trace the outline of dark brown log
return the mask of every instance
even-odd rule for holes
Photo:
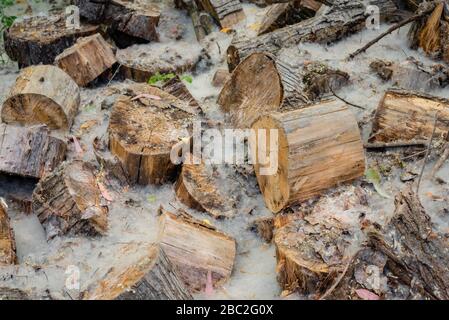
[[[47,238],[51,239],[55,236],[69,234],[67,235],[84,234],[90,236],[104,235],[107,231],[108,221],[108,210],[107,206],[101,204],[101,193],[97,184],[93,166],[85,162],[78,160],[68,162],[64,162],[52,173],[45,176],[37,185],[33,193],[33,210],[46,230]]]
[[[2,198],[0,198],[0,266],[5,265],[16,264],[16,252],[14,234],[11,228],[9,217],[7,212],[7,208]]]
[[[229,69],[233,70],[238,64],[242,60],[253,52],[267,52],[276,55],[281,48],[297,45],[298,43],[305,42],[328,43],[342,39],[347,35],[357,32],[363,29],[366,25],[365,6],[362,2],[351,0],[336,0],[327,2],[333,3],[332,7],[326,7],[321,9],[314,17],[290,26],[285,27],[263,35],[250,39],[242,38],[238,37],[234,38],[230,46],[227,50],[227,55]],[[392,15],[396,10],[396,6],[389,0],[375,0],[370,3],[379,7],[381,18],[388,17]]]
[[[20,68],[32,65],[45,64],[53,64],[55,58],[67,48],[73,45],[79,37],[85,37],[100,32],[100,27],[82,23],[80,29],[71,29],[66,26],[66,18],[62,15],[56,15],[47,17],[41,16],[37,16],[23,20],[15,24],[4,32],[5,51],[12,60],[17,61]]]
[[[191,300],[192,296],[182,280],[181,276],[176,267],[164,252],[164,250],[157,245],[144,244],[138,247],[139,254],[136,252],[131,260],[120,266],[114,267],[97,283],[90,286],[83,294],[82,300]]]
[[[56,58],[55,64],[69,75],[80,86],[85,86],[97,78],[116,63],[115,55],[112,48],[103,38],[99,33],[88,37],[78,39],[75,45],[65,50],[59,55]]]
[[[188,129],[192,122],[194,111],[185,103],[158,88],[143,84],[134,84],[129,87],[129,91],[133,96],[121,96],[117,99],[112,111],[108,128],[109,140],[109,146],[112,153],[120,159],[129,176],[130,183],[147,184],[160,184],[173,178],[177,168],[170,158],[170,153],[173,146],[178,143],[180,139],[190,136]]]
[[[40,65],[26,68],[22,70],[3,105],[1,112],[2,121],[6,123],[17,123],[24,125],[45,124],[51,129],[60,129],[66,131],[70,130],[72,124],[79,107],[80,101],[80,91],[78,85],[67,74],[57,67],[48,65]]]
[[[203,112],[199,104],[191,94],[183,82],[177,74],[173,78],[167,81],[162,84],[161,89],[177,98],[182,101],[186,102],[197,114],[202,114]]]
[[[5,173],[19,175],[24,177],[39,178],[52,171],[64,160],[67,146],[64,141],[50,135],[48,128],[44,126],[38,126],[29,128],[12,126],[13,125],[0,124],[0,141],[2,142],[0,148],[0,171]]]
[[[164,250],[172,263],[176,265],[182,278],[191,290],[196,291],[204,290],[207,280],[208,272],[211,272],[212,283],[214,287],[219,287],[230,278],[233,268],[236,252],[236,244],[234,239],[216,230],[211,226],[194,219],[186,214],[181,214],[177,216],[171,213],[161,209],[159,242],[161,246]]]
[[[205,212],[216,218],[231,217],[235,214],[235,202],[229,198],[230,197],[220,190],[220,180],[216,178],[213,170],[211,166],[206,164],[202,161],[195,162],[193,157],[190,153],[185,156],[185,160],[181,172],[175,185],[175,190],[178,200],[190,208]]]
[[[275,30],[290,25],[295,24],[301,21],[305,20],[314,16],[321,6],[321,3],[313,0],[297,0],[284,3],[278,3],[271,6],[266,13],[261,23],[261,26],[257,35],[261,35]]]
[[[397,89],[392,89],[386,92],[377,110],[374,121],[371,141],[376,142],[408,141],[411,140],[429,140],[433,131],[435,117],[437,116],[439,120],[436,125],[435,137],[443,137],[449,130],[449,100],[417,92]]]
[[[211,16],[215,18],[219,24],[221,28],[231,28],[238,23],[246,18],[241,4],[239,0],[197,0],[197,3],[200,8],[208,12]]]

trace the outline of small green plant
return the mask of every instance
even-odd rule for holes
[[[176,76],[174,73],[170,73],[162,74],[158,72],[156,72],[153,76],[152,75],[148,81],[149,84],[154,85],[160,85],[171,79],[172,79]],[[193,78],[189,75],[183,75],[179,78],[184,81],[185,81],[190,84],[191,83],[193,82]]]
[[[17,17],[8,15],[5,11],[5,9],[13,5],[14,5],[15,1],[13,0],[0,0],[0,31],[3,31],[11,26]]]

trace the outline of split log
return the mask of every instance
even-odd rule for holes
[[[169,47],[159,47],[156,51],[149,45],[141,45],[117,51],[116,57],[120,66],[120,77],[133,80],[137,82],[146,82],[154,75],[158,73],[163,74],[173,73],[180,74],[189,71],[194,70],[197,65],[202,59],[202,52],[198,45],[181,41],[178,41],[178,47],[174,49]]]
[[[216,19],[219,24],[221,28],[232,28],[241,21],[245,19],[246,17],[241,4],[239,0],[197,0],[197,3],[200,8],[207,12]]]
[[[314,16],[321,6],[321,3],[313,0],[296,0],[290,2],[282,3],[278,3],[271,6],[266,13],[261,23],[261,26],[258,32],[258,36],[289,25],[295,24]]]
[[[46,232],[48,239],[61,235],[70,234],[68,235],[83,234],[90,236],[104,235],[107,230],[107,225],[108,207],[101,205],[101,193],[98,187],[93,166],[88,163],[78,160],[62,163],[55,171],[41,179],[34,190],[32,198],[32,205],[33,211],[38,217]]]
[[[192,296],[187,288],[184,284],[177,269],[161,248],[155,245],[144,245],[139,247],[140,254],[136,257],[133,257],[131,262],[127,261],[126,265],[112,268],[99,282],[89,287],[83,294],[83,300],[187,300],[191,300]]]
[[[215,73],[212,80],[212,85],[215,87],[223,87],[223,86],[227,81],[230,77],[230,73],[225,69],[218,69]]]
[[[117,62],[112,48],[99,33],[95,35],[78,39],[75,45],[67,49],[62,53],[56,57],[55,64],[71,76],[74,81],[80,86],[85,86],[94,80],[110,68]]]
[[[171,79],[162,84],[161,89],[177,98],[182,101],[186,102],[192,109],[196,111],[197,114],[202,114],[203,112],[200,106],[196,100],[189,91],[186,86],[177,74]]]
[[[32,128],[18,127],[4,124],[0,124],[0,141],[2,141],[0,148],[0,171],[5,173],[19,175],[24,177],[39,178],[52,171],[64,160],[67,146],[64,141],[50,135],[48,128],[44,126],[30,127]]]
[[[16,252],[14,234],[11,228],[6,205],[1,197],[0,200],[0,266],[5,265],[16,264]]]
[[[78,85],[67,74],[57,67],[48,65],[41,65],[37,66],[33,66],[23,69],[10,91],[8,98],[4,103],[1,112],[2,121],[6,123],[18,123],[23,125],[44,124],[53,129],[69,130],[80,105],[80,91]]]
[[[249,128],[250,126],[257,117],[265,113],[278,110],[283,100],[283,89],[280,76],[277,70],[276,65],[272,58],[262,53],[255,53],[244,60],[232,74],[230,79],[226,83],[221,92],[218,98],[218,103],[223,111],[228,114],[231,122],[237,128]]]
[[[117,179],[120,182],[121,186],[125,186],[129,184],[128,177],[126,170],[118,158],[110,153],[108,149],[108,143],[102,139],[95,137],[93,141],[93,151],[95,155],[97,161],[104,170],[107,176],[107,180],[111,181],[111,178]]]
[[[356,119],[350,110],[341,101],[329,100],[303,109],[282,113],[275,112],[269,115],[261,116],[251,127],[256,130],[256,139],[251,139],[251,146],[258,183],[267,207],[275,214],[287,206],[303,201],[320,194],[327,189],[335,186],[340,183],[352,180],[364,175],[365,163],[364,149]],[[258,142],[261,128],[265,134],[266,139]],[[271,136],[277,132],[277,141],[272,141]],[[266,152],[257,150],[262,146],[266,146]],[[265,158],[270,159],[268,164]],[[271,144],[278,142],[275,146]]]
[[[265,218],[261,218],[254,220],[250,226],[250,230],[251,230],[257,233],[265,242],[269,243],[272,241],[274,228],[274,218],[272,217],[269,217]]]
[[[75,0],[75,4],[80,8],[80,15],[88,21],[94,23],[103,23],[109,25],[108,33],[119,48],[124,48],[137,43],[145,43],[158,40],[158,36],[156,28],[159,22],[160,14],[160,10],[157,5],[143,1],[109,0],[105,1],[89,0]]]
[[[191,18],[196,37],[200,43],[207,35],[211,33],[213,28],[213,24],[212,17],[208,14],[206,12],[202,12],[199,8],[195,0],[175,0],[175,5],[177,8],[187,10]]]
[[[127,172],[131,183],[146,184],[160,184],[173,178],[176,172],[176,166],[172,162],[170,158],[171,149],[179,140],[190,136],[188,129],[192,123],[194,112],[186,108],[185,103],[158,88],[143,84],[130,85],[129,91],[136,97],[119,96],[112,110],[108,129],[109,139],[109,146],[112,153],[119,158]]]
[[[175,185],[175,190],[178,200],[190,208],[207,213],[216,218],[231,217],[235,215],[235,202],[226,195],[220,188],[222,184],[210,165],[206,165],[203,161],[194,162],[194,158],[189,152],[185,157],[181,172]]]
[[[73,45],[78,37],[85,37],[96,33],[100,31],[100,27],[82,23],[80,29],[73,29],[66,27],[66,18],[62,15],[58,15],[49,17],[39,16],[32,17],[16,23],[4,32],[5,51],[12,60],[18,62],[20,68],[32,65],[45,64],[53,64],[55,58],[67,48]]]
[[[370,141],[379,142],[405,141],[414,140],[424,140],[429,139],[432,135],[435,117],[438,112],[438,121],[436,125],[435,137],[442,136],[448,132],[449,128],[449,100],[421,93],[410,91],[390,89],[385,94],[377,110],[375,117]]]
[[[350,34],[363,30],[366,24],[366,19],[365,12],[366,8],[364,3],[354,0],[334,0],[326,2],[332,3],[332,7],[323,6],[314,17],[300,22],[251,39],[239,37],[235,37],[227,50],[227,56],[229,69],[233,70],[238,64],[242,60],[253,52],[267,52],[275,55],[282,48],[293,46],[303,42],[330,43],[341,39]],[[396,10],[396,6],[389,0],[374,0],[369,3],[378,6],[381,15],[381,19],[392,16]]]
[[[236,252],[236,245],[235,240],[228,236],[201,222],[194,219],[186,214],[182,214],[178,216],[161,209],[159,242],[161,246],[164,250],[172,263],[176,265],[182,278],[191,290],[198,291],[204,290],[209,272],[211,273],[212,281],[214,287],[218,287],[228,280],[231,275],[234,263]]]

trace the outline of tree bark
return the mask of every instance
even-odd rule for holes
[[[146,184],[160,184],[173,178],[176,172],[176,167],[170,159],[170,153],[173,146],[182,138],[190,136],[188,129],[192,122],[194,111],[190,110],[188,106],[173,96],[157,88],[144,84],[135,84],[129,89],[137,99],[127,96],[121,96],[117,99],[112,111],[108,128],[109,140],[109,147],[112,153],[119,158],[127,172],[131,183]]]
[[[0,266],[5,265],[10,265],[16,263],[16,252],[14,234],[11,228],[6,206],[2,198],[0,198]]]
[[[290,205],[309,199],[340,183],[346,182],[363,176],[365,167],[365,157],[359,129],[355,117],[345,104],[334,100],[329,100],[303,109],[282,113],[273,113],[261,117],[253,124],[252,129],[256,130],[256,139],[251,139],[251,149],[255,158],[254,163],[257,179],[267,207],[275,213]],[[271,146],[273,140],[270,135],[274,134],[271,129],[276,130],[278,137],[278,145]],[[260,129],[264,130],[267,139],[258,141],[261,133]],[[260,170],[267,169],[268,164],[274,170],[265,173]],[[258,150],[261,146],[267,146],[265,153]],[[265,158],[271,159],[267,164]]]
[[[143,254],[133,259],[132,263],[128,263],[123,267],[112,268],[104,277],[101,281],[89,287],[83,294],[83,300],[189,300],[193,299],[188,289],[184,284],[176,267],[171,260],[158,245],[145,245],[142,250]]]
[[[215,18],[219,24],[221,28],[231,28],[238,23],[246,18],[246,17],[241,4],[239,0],[197,0],[199,7],[208,12],[211,16]]]
[[[100,32],[100,27],[82,23],[80,29],[71,29],[66,26],[66,18],[62,15],[55,16],[45,17],[40,16],[32,17],[16,23],[4,32],[5,51],[12,60],[18,62],[20,68],[32,65],[45,64],[53,64],[55,58],[67,48],[73,45],[79,37],[85,37]]]
[[[417,92],[397,89],[389,89],[385,94],[377,110],[373,124],[373,129],[370,140],[374,142],[387,142],[398,141],[421,140],[429,140],[432,134],[436,114],[439,120],[436,125],[435,137],[442,137],[449,131],[449,100]]]
[[[18,127],[4,124],[0,124],[0,141],[2,142],[0,146],[0,171],[6,173],[19,175],[24,177],[39,178],[52,171],[64,160],[67,147],[65,142],[55,137],[50,136],[48,128],[44,126],[30,127],[32,128]]]
[[[78,86],[67,74],[57,67],[46,65],[41,65],[37,66],[33,66],[23,69],[10,91],[7,99],[4,103],[1,112],[2,121],[6,123],[18,123],[24,125],[44,124],[53,129],[60,129],[65,131],[69,131],[80,104],[80,91]]]
[[[164,83],[161,87],[161,89],[177,98],[182,101],[186,102],[197,114],[202,114],[203,112],[200,106],[196,100],[191,94],[181,79],[180,79],[178,75],[169,80]]]
[[[179,270],[182,278],[191,290],[196,291],[204,290],[206,285],[208,272],[211,272],[213,287],[218,287],[228,280],[231,275],[234,263],[236,252],[236,245],[235,240],[230,237],[199,221],[194,219],[186,214],[182,214],[178,216],[161,209],[160,226],[160,234],[159,238],[160,244],[170,260]]]
[[[79,160],[69,162],[65,162],[58,167],[55,171],[41,179],[33,192],[32,203],[33,212],[37,215],[44,228],[49,239],[59,235],[69,235],[84,234],[90,236],[104,235],[107,231],[108,220],[107,222],[108,210],[107,206],[101,205],[101,193],[98,186],[94,172],[94,168],[89,164]]]
[[[78,39],[75,45],[67,49],[62,53],[56,57],[55,64],[69,75],[80,86],[86,86],[114,65],[117,61],[112,48],[103,38],[100,34],[94,34],[96,35]]]
[[[357,32],[363,29],[366,25],[365,6],[362,2],[351,0],[334,0],[336,1],[329,1],[333,3],[332,7],[323,6],[314,17],[284,28],[250,39],[235,37],[227,50],[227,55],[229,69],[233,70],[238,64],[242,60],[253,52],[265,52],[275,54],[282,48],[296,45],[303,42],[330,43],[341,39],[347,35]],[[374,0],[369,3],[378,6],[381,14],[381,18],[391,16],[396,10],[396,6],[389,0]]]

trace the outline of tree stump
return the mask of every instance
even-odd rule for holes
[[[69,131],[79,107],[80,101],[80,91],[78,85],[67,74],[57,67],[48,65],[40,65],[26,68],[22,70],[3,105],[1,112],[2,121],[6,123],[18,123],[24,125],[44,124],[53,129]]]
[[[177,74],[173,78],[165,82],[161,87],[164,91],[172,95],[182,101],[184,101],[198,114],[202,114],[203,112],[200,106],[196,100],[191,94],[183,82]]]
[[[85,162],[78,160],[69,162],[65,162],[58,167],[54,172],[44,177],[37,185],[33,193],[32,202],[33,211],[38,217],[46,232],[48,240],[59,235],[67,235],[84,234],[90,236],[104,235],[107,231],[108,219],[108,207],[101,205],[101,193],[97,184],[93,166]]]
[[[219,24],[221,28],[231,28],[238,23],[246,18],[246,17],[241,4],[239,0],[198,0],[197,2],[200,8],[207,12],[216,19]]]
[[[89,287],[83,294],[83,300],[187,300],[191,300],[192,297],[189,291],[182,281],[178,271],[172,262],[160,247],[155,245],[144,245],[142,249],[141,245],[139,249],[142,253],[133,258],[124,265],[112,268],[99,282]]]
[[[338,184],[352,180],[364,175],[365,163],[364,149],[356,119],[350,110],[341,101],[329,100],[303,109],[282,113],[274,113],[260,117],[252,126],[256,133],[256,139],[251,139],[252,152],[255,157],[254,166],[259,186],[264,198],[266,205],[272,212],[277,213],[285,207],[311,198]],[[276,130],[278,144],[273,146],[271,137],[274,133],[271,129]],[[260,129],[265,133],[266,139],[258,141],[262,137]],[[266,146],[265,151],[260,152],[260,148]],[[275,170],[261,171],[268,170],[267,166]],[[268,164],[265,158],[271,159]]]
[[[183,164],[181,172],[175,185],[175,191],[178,200],[188,207],[199,211],[206,212],[216,218],[231,217],[235,215],[234,202],[226,195],[220,189],[222,183],[218,179],[214,177],[214,173],[211,166],[206,164],[202,161],[197,165],[193,160],[193,156],[189,153],[184,157],[188,162]]]
[[[6,173],[19,175],[24,177],[39,178],[52,171],[64,160],[67,146],[64,141],[50,135],[48,128],[44,126],[30,127],[32,128],[18,127],[4,124],[0,124],[0,141],[2,141],[0,152],[0,171]]]
[[[182,138],[190,136],[188,129],[192,123],[194,112],[190,111],[183,102],[158,88],[143,84],[135,84],[128,89],[136,97],[121,96],[117,99],[112,111],[108,129],[110,151],[119,158],[129,175],[130,183],[147,184],[160,184],[173,178],[177,168],[170,158],[171,149]]]
[[[218,287],[228,280],[231,275],[234,263],[236,251],[236,245],[235,240],[207,225],[184,214],[178,216],[161,209],[160,226],[161,226],[159,240],[162,247],[170,260],[178,269],[182,278],[191,290],[198,291],[204,290],[206,284],[208,272],[212,274],[212,282],[214,287]]]
[[[0,198],[0,266],[5,265],[10,265],[16,263],[16,252],[14,235],[10,225],[9,217],[8,217],[6,204],[4,202],[2,198]]]
[[[98,1],[96,0],[75,0],[75,4],[80,8],[80,15],[88,21],[94,23],[101,23],[109,25],[108,33],[113,39],[119,48],[124,48],[136,43],[145,43],[158,40],[158,36],[156,28],[159,22],[160,14],[160,10],[157,5],[140,0],[131,1],[123,0]]]
[[[385,94],[377,110],[373,124],[373,131],[371,135],[371,140],[375,142],[385,142],[415,140],[423,140],[430,139],[432,134],[436,114],[439,120],[436,125],[435,137],[443,137],[449,130],[449,100],[417,92],[397,89],[390,89]]]
[[[20,68],[32,65],[45,64],[53,64],[55,58],[67,48],[73,45],[78,37],[85,37],[96,33],[100,31],[100,27],[82,23],[80,29],[71,29],[66,27],[66,19],[64,15],[57,15],[48,17],[40,16],[32,17],[16,23],[4,32],[5,51],[11,59],[18,62]]]
[[[291,47],[303,42],[330,43],[341,39],[348,35],[364,29],[366,25],[365,4],[355,0],[332,0],[326,2],[333,5],[322,10],[318,14],[311,18],[300,22],[254,38],[235,37],[227,50],[227,57],[229,69],[232,71],[238,64],[242,60],[253,52],[264,52],[275,54],[283,47]],[[372,5],[377,5],[381,14],[381,19],[385,17],[391,17],[396,10],[396,6],[389,0],[377,0],[369,2]]]
[[[78,39],[75,45],[67,49],[62,53],[56,57],[55,64],[69,75],[80,86],[85,86],[94,80],[110,68],[117,62],[113,51],[111,47],[103,38],[99,33],[85,38]]]
[[[219,95],[218,99],[218,103],[223,111],[229,115],[230,122],[237,128],[250,128],[251,124],[262,114],[278,110],[282,104],[283,98],[283,86],[275,62],[272,58],[262,53],[255,53],[244,60],[232,74],[230,79],[226,83]]]

